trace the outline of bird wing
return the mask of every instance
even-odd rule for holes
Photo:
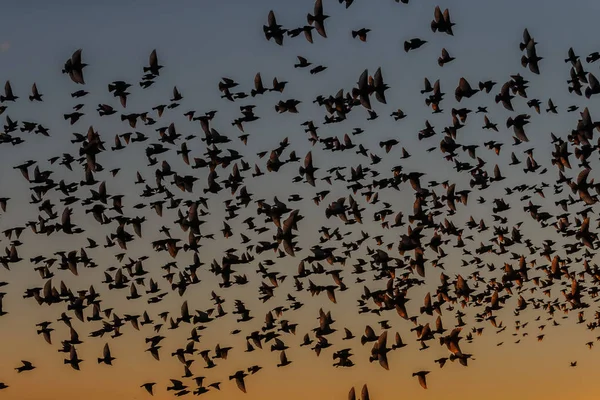
[[[149,57],[149,63],[151,67],[156,67],[158,64],[157,53],[155,49],[151,52],[151,53]]]

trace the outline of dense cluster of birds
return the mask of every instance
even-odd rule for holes
[[[336,332],[345,332],[340,340],[371,346],[369,361],[389,370],[388,355],[407,346],[402,337],[412,336],[422,351],[437,343],[448,351],[447,356],[434,360],[442,369],[448,360],[466,367],[474,356],[460,347],[488,329],[500,334],[509,327],[498,314],[508,308],[516,318],[514,335],[525,336],[528,322],[518,318],[527,308],[546,312],[546,317],[537,316],[538,341],[544,340],[543,328],[559,325],[557,313],[573,313],[591,332],[599,326],[600,312],[587,310],[600,294],[600,268],[591,261],[599,244],[590,215],[600,193],[600,185],[590,178],[591,160],[600,150],[600,141],[593,141],[600,124],[585,107],[570,134],[548,134],[552,144],[551,167],[537,162],[534,148],[527,148],[530,114],[517,112],[519,98],[538,114],[560,112],[554,102],[528,97],[528,80],[518,72],[501,84],[491,80],[473,84],[462,77],[453,93],[457,104],[470,100],[477,108],[451,107],[450,123],[441,133],[427,120],[417,138],[432,143],[424,157],[433,158],[438,149],[444,163],[469,180],[469,187],[458,187],[455,181],[431,181],[423,171],[405,171],[402,162],[412,156],[399,137],[379,142],[380,154],[368,145],[364,128],[357,127],[342,137],[320,135],[325,125],[343,122],[349,114],[367,110],[368,121],[378,118],[376,108],[387,103],[383,68],[371,75],[364,69],[356,84],[313,100],[325,110],[322,123],[309,120],[301,124],[313,149],[300,158],[287,138],[259,155],[254,167],[247,161],[252,155],[233,150],[231,137],[216,130],[217,110],[185,112],[184,116],[200,125],[202,138],[181,134],[173,122],[161,123],[166,116],[177,113],[185,94],[175,86],[168,102],[139,113],[128,113],[128,96],[137,86],[123,81],[110,82],[108,89],[121,105],[98,104],[97,115],[118,119],[134,131],[115,135],[113,146],[105,144],[106,134],[91,125],[85,133],[74,133],[71,142],[78,148],[46,160],[28,160],[14,167],[30,185],[30,202],[40,213],[33,219],[2,231],[8,243],[0,262],[9,273],[30,263],[40,276],[40,284],[27,289],[23,297],[43,306],[62,309],[60,319],[38,322],[36,330],[50,346],[56,343],[57,324],[65,325],[69,335],[59,340],[65,363],[77,371],[86,367],[80,356],[80,325],[98,325],[88,336],[106,342],[97,364],[119,364],[108,343],[133,329],[146,332],[147,351],[156,361],[164,357],[161,343],[173,329],[190,331],[189,338],[167,354],[180,361],[184,375],[165,389],[179,396],[220,390],[221,381],[207,383],[192,365],[199,355],[207,368],[214,368],[232,352],[268,349],[279,354],[278,367],[289,366],[286,339],[303,328],[292,319],[305,293],[323,299],[315,327],[306,328],[302,343],[320,356],[327,348],[335,367],[354,367],[352,347],[332,342]],[[513,130],[512,144],[505,144],[500,133],[483,145],[491,157],[512,145],[510,174],[538,174],[537,183],[501,187],[491,199],[486,188],[499,187],[506,178],[498,164],[483,155],[479,144],[462,142],[460,131],[475,114],[482,114],[483,130],[500,131],[486,105],[490,99],[511,113],[505,127]],[[149,308],[133,315],[102,306],[107,291],[125,291],[127,301],[154,308],[167,296],[181,296],[212,274],[219,282],[210,289],[211,309],[198,309],[184,300],[179,310],[155,313]],[[274,106],[276,113],[301,113],[302,101],[285,97],[287,82],[274,77],[272,87],[266,87],[259,72],[250,91],[237,91],[241,84],[226,76],[217,85],[223,99],[239,103],[272,93],[280,98]],[[12,103],[27,101],[7,80],[0,102],[5,121],[0,142],[17,152],[30,133],[51,136],[51,130],[39,123],[10,118]],[[327,16],[321,0],[317,0],[303,27],[290,29],[278,24],[274,11],[269,12],[263,29],[265,38],[283,46],[300,35],[313,44],[313,31],[327,39]],[[129,198],[110,185],[121,169],[102,166],[115,159],[109,155],[131,147],[145,151],[149,172],[136,172],[137,198]],[[367,324],[360,338],[337,322],[327,307],[352,285],[359,287],[358,314],[385,316],[375,328]],[[269,200],[251,189],[262,175],[288,174],[297,171],[291,182],[312,189],[314,206],[297,193]],[[242,350],[224,345],[203,349],[202,331],[231,312],[240,326],[231,335],[245,335],[246,348]],[[587,98],[600,93],[600,83],[571,48],[564,62],[570,67],[569,92]],[[93,256],[115,249],[116,264],[103,270],[105,279],[81,290],[57,282],[63,274],[85,275],[90,268],[101,268]],[[229,299],[253,279],[260,280],[258,298],[270,307],[261,329],[250,331],[244,325],[255,317],[245,301]],[[87,245],[21,258],[21,248],[33,236],[58,235],[68,247],[73,236],[85,238]],[[564,243],[562,251],[554,240],[530,238],[522,231],[523,220],[510,225],[508,215],[521,208],[538,229],[554,231]],[[160,238],[151,242],[152,249],[173,258],[161,267],[163,283],[156,275],[154,256],[136,256],[129,250],[133,243],[143,242],[153,228]],[[543,58],[538,55],[534,38],[524,29],[520,64],[535,76],[543,71]],[[433,114],[444,113],[445,94],[438,79],[432,84],[426,77],[421,94]],[[62,71],[75,84],[86,87],[84,53],[80,48],[66,61]],[[354,151],[354,165],[324,168],[312,160],[315,153]],[[246,126],[259,119],[256,105],[243,103],[240,116],[230,123],[242,133],[237,137],[246,146],[250,138]],[[448,9],[434,8],[431,29],[434,35],[460,33]],[[164,67],[155,49],[138,84],[142,91],[153,86]],[[459,210],[474,201],[485,206],[490,218],[458,221]],[[246,393],[248,377],[264,368],[254,365],[224,375]],[[222,238],[232,245],[218,259],[204,260],[204,247]],[[438,282],[417,308],[407,307],[412,288]],[[409,210],[378,197],[407,191],[414,199]],[[19,207],[8,188],[3,186],[0,218]],[[327,69],[299,55],[294,68],[309,68],[313,76]],[[303,221],[305,210],[322,217],[323,225],[315,233]],[[85,214],[91,214],[93,223],[111,230],[105,238],[94,236],[101,228],[83,229]],[[53,167],[81,175],[80,181],[55,180]],[[63,118],[76,128],[85,105],[79,104]],[[403,51],[411,52],[430,42],[417,37],[404,42]],[[459,253],[462,265],[445,267],[447,251]],[[415,326],[407,332],[393,331],[394,320],[409,321]],[[163,157],[174,152],[184,162],[178,171]],[[43,94],[34,82],[28,101],[44,102]],[[535,203],[552,195],[558,213]],[[165,225],[148,227],[146,211],[157,215]],[[360,28],[348,35],[367,42],[370,29]],[[411,373],[426,390],[428,369]],[[281,269],[282,259],[298,261],[297,272]],[[438,60],[440,67],[455,60],[444,47]],[[389,171],[377,170],[384,157],[398,163]],[[21,374],[37,368],[25,359],[15,370]],[[224,207],[224,221],[210,220],[215,207]],[[12,308],[0,292],[0,317]],[[292,279],[295,292],[281,293],[286,277]],[[389,116],[399,123],[408,116],[399,108]],[[89,92],[82,88],[72,93],[73,99],[85,99]],[[141,387],[153,395],[156,382],[141,383]],[[592,53],[584,60],[590,64],[600,59],[600,53]],[[201,143],[206,152],[194,154],[189,147]],[[360,399],[369,399],[367,385],[362,386]],[[333,191],[347,193],[333,200],[327,196]],[[235,233],[232,221],[240,221],[247,216]],[[354,0],[338,0],[348,8]],[[299,241],[309,244],[308,252],[300,247]],[[557,180],[546,178],[556,169]],[[154,172],[155,181],[143,177]],[[472,323],[464,317],[472,310]],[[353,387],[348,399],[357,398]]]

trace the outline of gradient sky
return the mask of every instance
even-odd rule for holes
[[[466,144],[495,140],[507,143],[499,157],[480,146],[478,151],[491,167],[498,162],[507,178],[503,186],[538,182],[541,177],[506,167],[512,150],[524,161],[523,149],[534,147],[537,160],[549,169],[543,180],[551,182],[557,172],[549,161],[550,132],[564,136],[576,125],[579,114],[564,112],[570,104],[582,104],[582,99],[567,93],[568,65],[563,61],[570,46],[582,57],[598,49],[592,38],[600,5],[595,1],[561,2],[480,1],[440,2],[442,8],[449,7],[456,26],[454,37],[432,33],[429,27],[435,3],[416,0],[407,6],[390,0],[356,0],[348,10],[333,0],[324,0],[328,40],[315,34],[312,46],[302,38],[285,39],[283,48],[266,41],[261,28],[272,8],[280,24],[292,28],[303,25],[314,4],[311,0],[131,1],[80,2],[67,0],[51,2],[22,0],[5,3],[0,18],[0,80],[9,79],[20,100],[4,113],[13,119],[39,122],[50,128],[52,137],[31,136],[25,145],[0,147],[0,197],[11,197],[8,213],[0,215],[1,230],[37,219],[36,206],[29,204],[28,184],[12,166],[33,158],[49,169],[48,157],[76,151],[78,145],[69,143],[72,132],[85,133],[91,124],[111,146],[114,135],[132,130],[116,118],[99,118],[94,109],[98,103],[119,104],[105,88],[114,79],[137,83],[153,48],[164,68],[156,84],[146,91],[133,87],[126,112],[140,112],[168,101],[174,84],[184,96],[181,107],[169,112],[154,126],[137,129],[154,136],[154,129],[175,121],[179,133],[200,135],[200,127],[181,116],[187,110],[219,110],[213,126],[233,139],[230,147],[241,151],[251,165],[258,161],[257,152],[275,149],[286,136],[300,158],[311,148],[299,123],[313,118],[322,136],[342,136],[360,125],[367,133],[351,138],[383,157],[378,141],[395,138],[402,142],[375,169],[385,172],[399,163],[401,145],[414,155],[401,163],[406,171],[426,171],[428,180],[452,180],[460,188],[468,188],[468,177],[451,170],[438,151],[425,153],[426,148],[439,145],[441,134],[419,143],[416,136],[427,118],[439,132],[450,123],[450,109],[456,105],[452,93],[462,75],[474,85],[487,78],[502,83],[518,72],[530,80],[528,93],[545,103],[550,96],[560,110],[559,115],[535,114],[520,97],[515,100],[515,110],[533,115],[528,131],[530,145],[511,148],[511,132],[504,128],[509,113],[493,102],[492,94],[462,101],[465,107],[489,106],[489,117],[501,127],[499,134],[481,130],[483,116],[473,113],[458,139]],[[442,370],[432,361],[448,353],[436,344],[423,353],[409,330],[413,325],[393,313],[379,317],[357,315],[356,302],[363,285],[352,285],[355,276],[344,274],[351,289],[339,295],[337,304],[298,292],[305,307],[284,317],[300,324],[295,337],[285,337],[291,366],[275,369],[279,353],[267,351],[244,354],[244,339],[228,335],[237,326],[232,314],[209,325],[198,348],[213,348],[217,343],[235,347],[228,359],[209,372],[199,356],[191,371],[207,377],[207,383],[222,380],[222,390],[204,395],[211,399],[344,399],[351,387],[368,383],[373,400],[419,397],[423,399],[596,399],[600,384],[595,377],[600,361],[584,344],[596,337],[570,315],[556,328],[546,329],[544,341],[538,344],[535,317],[548,315],[529,311],[514,318],[511,305],[498,314],[508,329],[498,336],[488,323],[483,334],[470,344],[462,342],[463,350],[474,355],[467,368],[449,362]],[[152,335],[149,327],[139,333],[127,326],[122,337],[109,341],[115,361],[114,367],[95,364],[106,340],[86,338],[91,326],[77,322],[76,327],[85,343],[77,348],[84,361],[81,373],[65,365],[55,346],[69,334],[65,326],[56,322],[53,347],[35,333],[35,323],[58,318],[64,307],[40,307],[31,299],[21,299],[26,288],[44,285],[27,261],[8,271],[0,270],[0,281],[8,281],[3,307],[10,313],[0,319],[0,381],[11,386],[0,397],[10,400],[150,398],[139,386],[146,381],[157,381],[155,399],[173,398],[164,390],[169,378],[180,379],[182,367],[169,353],[184,343],[191,327],[168,332],[159,363],[145,351],[144,337]],[[368,362],[369,347],[353,341],[355,368],[334,369],[330,348],[317,358],[309,349],[297,347],[305,333],[316,326],[319,307],[332,312],[338,331],[348,326],[358,337],[368,322],[374,327],[385,318],[410,346],[390,355],[390,371]],[[75,292],[93,285],[103,296],[103,307],[115,307],[120,315],[148,310],[156,321],[158,312],[168,310],[175,316],[183,299],[189,301],[191,309],[210,309],[210,294],[218,282],[206,269],[201,274],[202,284],[192,287],[181,299],[173,292],[159,305],[147,306],[144,299],[128,303],[125,292],[109,292],[102,281],[104,268],[119,265],[113,256],[121,250],[100,248],[89,252],[101,267],[73,276],[67,271],[56,271],[55,286],[62,280]],[[352,88],[366,67],[372,74],[379,66],[390,89],[386,94],[388,105],[372,102],[380,118],[370,123],[363,108],[355,110],[344,123],[321,126],[324,111],[311,102],[319,94],[328,95]],[[293,192],[304,196],[299,245],[307,250],[314,241],[313,233],[324,223],[323,207],[316,208],[310,200],[316,191],[305,184],[289,184],[298,167],[286,166],[281,172],[245,182],[257,199],[285,198]],[[255,319],[242,326],[244,334],[261,327],[266,311],[282,303],[292,287],[299,257],[280,259],[274,269],[290,276],[269,303],[261,304],[255,299],[260,280],[255,274],[256,264],[245,267],[252,282],[245,287],[218,291],[226,300],[229,313],[235,299],[245,299]],[[154,179],[154,167],[148,168],[141,145],[119,153],[105,152],[101,161],[105,168],[122,167],[120,174],[107,182],[109,193],[123,193],[128,207],[138,202],[139,188],[132,185],[137,170],[151,183]],[[225,191],[212,199],[205,232],[213,232],[219,240],[205,244],[200,254],[207,267],[225,249],[238,246],[245,216],[254,213],[254,204],[231,224],[236,236],[221,241],[222,201],[231,197]],[[166,288],[160,268],[170,257],[153,253],[148,243],[161,237],[154,229],[177,218],[172,212],[163,220],[145,210],[130,215],[147,215],[143,239],[131,244],[128,257],[153,256],[143,265]],[[217,83],[224,76],[240,82],[240,90],[249,91],[258,71],[269,86],[273,77],[290,82],[282,96],[271,94],[234,103],[219,98]],[[80,88],[60,72],[64,62],[78,47],[83,49],[88,97],[81,100],[87,115],[72,127],[61,117],[79,102],[68,94]],[[26,230],[20,255],[24,258],[85,246],[85,236],[72,238],[61,234],[40,238]],[[330,166],[370,164],[351,150],[333,155],[315,147],[311,150],[321,178]],[[519,45],[524,27],[536,38],[542,74],[535,77],[520,65]],[[425,77],[442,80],[445,113],[433,116],[419,93]],[[534,224],[518,203],[508,214],[509,226],[524,220],[523,231],[537,241],[562,238]],[[240,134],[230,123],[239,113],[238,105],[255,103],[260,120],[245,125],[250,137],[247,148],[234,138]],[[488,204],[478,206],[473,195],[468,207],[461,207],[453,220],[461,224],[471,215],[492,225]],[[248,393],[244,396],[226,376],[255,363],[264,366],[263,371],[247,379]],[[427,290],[435,290],[441,270],[430,271],[425,286],[411,291],[409,309],[416,313]],[[387,192],[379,196],[407,214],[412,209],[413,191]],[[75,221],[101,241],[109,231],[77,209]],[[353,240],[360,238],[360,229],[377,235],[382,229],[370,216],[381,206],[368,206],[364,226],[351,228]],[[276,114],[273,107],[279,99],[300,98],[299,115]],[[293,67],[298,54],[329,69],[315,76]],[[471,274],[472,268],[461,269],[460,256],[447,249],[446,274]],[[430,42],[418,50],[405,54],[402,41],[418,36]],[[53,165],[54,180],[80,181],[81,170],[69,173]],[[348,194],[345,188],[318,183],[317,190],[332,190],[326,202]],[[33,104],[26,101],[33,81],[44,95],[44,103]],[[411,372],[429,369],[428,391],[421,389]],[[372,28],[366,44],[352,39],[350,31],[364,27]],[[18,375],[14,369],[22,358],[33,362],[38,370]],[[457,59],[440,69],[436,61],[443,46]],[[514,336],[514,320],[530,321],[526,337]],[[196,138],[189,145],[195,157],[202,153],[206,146]],[[409,117],[397,123],[387,116],[400,107]],[[183,161],[173,153],[165,156],[176,170],[183,169]],[[552,208],[554,200],[549,194],[546,199],[536,198],[533,202]],[[504,196],[500,186],[487,192],[487,199]],[[402,231],[386,233],[385,244],[396,240]],[[598,101],[593,98],[585,103],[596,116]],[[205,185],[206,171],[200,171],[197,192]],[[453,326],[454,319],[449,311],[444,317],[446,328]],[[182,267],[189,264],[189,253],[177,258]],[[340,331],[330,340],[341,349]],[[48,194],[62,212],[57,193]],[[499,267],[506,260],[489,256]],[[474,243],[493,237],[491,230]],[[569,362],[578,360],[578,368],[569,368]],[[327,225],[344,227],[335,219]],[[552,298],[562,296],[555,287]],[[324,276],[317,283],[330,284]],[[596,72],[594,63],[585,69]]]

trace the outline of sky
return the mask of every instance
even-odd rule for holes
[[[275,149],[285,137],[301,158],[311,149],[321,177],[335,165],[366,166],[371,162],[351,150],[333,155],[309,144],[300,123],[311,119],[319,123],[321,136],[341,136],[360,126],[366,133],[351,138],[382,157],[379,141],[395,138],[401,142],[375,169],[386,172],[401,162],[405,171],[427,171],[427,179],[452,180],[460,188],[468,188],[468,178],[451,170],[438,151],[426,154],[425,149],[439,145],[440,135],[420,142],[416,136],[428,120],[439,132],[449,123],[454,89],[462,76],[472,84],[489,79],[502,83],[518,72],[530,80],[528,92],[544,104],[551,97],[561,111],[558,115],[536,114],[518,97],[514,107],[533,116],[527,131],[537,159],[550,170],[544,179],[551,182],[556,173],[547,154],[551,151],[550,132],[565,136],[576,124],[579,114],[564,112],[572,104],[583,105],[582,99],[567,92],[569,66],[563,62],[570,46],[582,57],[598,49],[592,39],[600,5],[593,1],[563,2],[523,2],[440,1],[441,8],[451,8],[455,37],[432,33],[429,26],[436,2],[411,1],[407,6],[390,0],[358,0],[347,10],[335,0],[325,0],[327,40],[314,33],[314,45],[301,38],[285,39],[283,47],[265,39],[262,29],[269,11],[274,9],[279,24],[291,28],[304,25],[314,3],[310,0],[134,1],[77,2],[69,0],[49,2],[23,0],[7,2],[0,17],[0,80],[9,80],[20,99],[3,114],[15,120],[39,122],[50,128],[52,137],[31,136],[23,146],[0,146],[0,197],[10,197],[9,212],[0,215],[1,230],[37,219],[37,207],[29,203],[28,183],[11,167],[32,158],[54,171],[54,180],[80,181],[82,171],[69,172],[48,164],[48,158],[78,149],[69,141],[73,132],[85,133],[92,125],[111,146],[114,135],[132,130],[117,118],[99,118],[94,109],[98,103],[119,104],[106,89],[108,83],[119,79],[134,83],[125,112],[140,112],[168,102],[175,85],[185,99],[154,126],[136,129],[155,136],[153,129],[175,122],[179,133],[201,135],[199,124],[185,120],[183,112],[219,110],[213,126],[233,139],[229,147],[242,152],[250,165],[265,163],[255,153]],[[411,323],[389,313],[381,317],[358,315],[356,303],[363,284],[353,284],[355,277],[346,272],[345,281],[352,287],[333,304],[323,295],[296,294],[305,307],[284,317],[299,323],[297,335],[285,338],[291,365],[277,369],[278,353],[266,351],[244,354],[244,340],[229,333],[239,326],[231,314],[209,325],[199,347],[234,346],[231,355],[213,370],[205,370],[199,356],[191,370],[211,382],[222,381],[221,390],[204,395],[212,399],[344,399],[350,387],[368,384],[372,399],[422,398],[473,399],[594,399],[600,387],[595,376],[600,360],[583,344],[596,338],[572,314],[554,317],[561,326],[546,330],[544,341],[538,343],[535,317],[548,318],[541,310],[529,310],[515,317],[510,306],[498,314],[508,327],[501,335],[486,323],[483,335],[463,347],[474,356],[467,368],[449,362],[442,370],[432,360],[447,355],[447,350],[436,345],[423,353],[414,339]],[[0,280],[11,283],[3,288],[5,316],[0,317],[0,380],[11,387],[0,392],[0,399],[62,399],[151,398],[139,385],[149,381],[158,382],[154,399],[173,398],[165,389],[171,378],[179,380],[183,369],[170,355],[189,334],[188,326],[168,333],[159,363],[146,352],[144,338],[153,334],[147,329],[139,333],[129,327],[121,338],[109,341],[116,365],[96,365],[106,339],[87,338],[78,350],[84,361],[79,372],[64,364],[56,346],[69,332],[63,324],[54,322],[55,345],[49,346],[35,331],[35,324],[44,320],[55,321],[63,310],[60,306],[39,306],[31,299],[21,298],[26,288],[43,286],[43,281],[26,260],[8,271],[0,270]],[[171,292],[160,305],[147,306],[144,299],[126,301],[124,292],[109,292],[102,281],[104,269],[118,265],[115,248],[89,250],[100,267],[73,277],[68,271],[56,271],[55,286],[62,280],[75,291],[94,286],[103,296],[103,306],[118,309],[119,315],[148,311],[154,316],[169,309],[174,316],[185,299],[192,309],[209,309],[212,289],[226,298],[229,312],[235,299],[245,300],[255,318],[242,327],[245,333],[260,328],[266,312],[293,290],[293,280],[300,258],[275,259],[275,270],[290,275],[272,301],[262,305],[256,298],[260,281],[254,263],[242,271],[252,278],[246,287],[221,290],[207,269],[213,259],[220,260],[223,250],[239,246],[239,234],[245,231],[240,217],[230,223],[236,235],[228,241],[221,238],[223,201],[232,197],[226,191],[210,199],[210,213],[204,227],[218,239],[202,248],[199,256],[205,264],[201,284],[190,289],[182,298]],[[330,348],[318,357],[307,348],[299,348],[303,335],[316,326],[319,307],[333,313],[338,331],[331,341],[340,346],[344,326],[359,336],[367,323],[374,327],[385,318],[409,345],[390,355],[390,371],[368,361],[369,347],[353,341],[355,367],[334,369]],[[372,74],[379,66],[390,89],[386,93],[387,105],[372,102],[380,117],[370,123],[365,109],[356,110],[341,124],[321,125],[324,111],[311,101],[318,95],[333,95],[341,88],[352,89],[365,68]],[[471,114],[458,142],[481,144],[477,152],[491,164],[507,165],[512,150],[524,161],[526,147],[511,148],[511,132],[504,127],[509,113],[494,102],[491,94],[464,100],[460,107],[488,106],[490,119],[499,124],[500,133],[484,132],[482,114]],[[291,192],[305,196],[299,242],[306,251],[314,241],[314,233],[321,225],[345,227],[336,220],[324,220],[323,210],[310,201],[316,190],[305,184],[290,184],[297,167],[285,166],[283,171],[246,182],[256,199],[286,199]],[[117,178],[106,181],[109,193],[124,193],[128,208],[139,201],[140,187],[132,184],[137,171],[153,183],[155,167],[149,168],[141,146],[129,146],[125,151],[103,153],[103,166],[122,168]],[[111,229],[99,226],[78,207],[76,221],[87,231],[83,237],[66,237],[63,233],[41,238],[25,231],[20,255],[25,258],[86,246],[85,235],[97,237],[99,245]],[[128,257],[152,256],[144,265],[163,287],[160,266],[171,260],[167,255],[154,253],[148,243],[161,237],[157,228],[172,222],[145,210],[130,215],[147,215],[143,238],[131,244]],[[285,92],[231,103],[221,98],[216,84],[223,76],[237,80],[242,91],[250,91],[257,71],[268,85],[274,77],[288,82]],[[83,49],[87,96],[79,101],[69,95],[80,88],[60,72],[65,60],[78,48]],[[518,44],[526,27],[535,39],[542,59],[540,77],[521,67]],[[446,95],[443,114],[432,115],[419,92],[426,76],[432,83],[439,78]],[[507,213],[511,225],[524,220],[523,232],[541,242],[540,232],[561,244],[561,237],[538,227],[518,205]],[[234,138],[240,134],[231,123],[242,104],[256,104],[260,120],[246,124],[247,147]],[[137,85],[153,48],[164,68],[155,84],[144,92]],[[491,225],[489,202],[478,206],[474,195],[467,207],[461,207],[453,220],[466,221],[470,215]],[[227,378],[228,374],[257,363],[265,368],[247,380],[248,394],[243,394]],[[409,309],[416,313],[427,290],[435,290],[441,270],[431,270],[424,286],[411,291]],[[408,212],[412,209],[412,190],[382,192],[380,199]],[[538,183],[541,177],[503,168],[507,185]],[[376,236],[382,229],[370,217],[376,206],[369,206],[363,227],[352,227],[350,238],[359,239],[361,229]],[[472,269],[461,269],[460,255],[449,248],[445,266],[447,275],[470,274]],[[273,108],[278,100],[301,99],[300,114],[277,114]],[[313,77],[307,70],[293,68],[297,55],[329,68]],[[62,117],[78,102],[85,103],[85,116],[72,127]],[[416,36],[429,41],[422,48],[406,54],[401,43]],[[332,190],[325,202],[347,195],[344,185],[328,187],[320,181],[317,190]],[[488,139],[506,142],[499,158],[481,146]],[[32,104],[27,99],[33,81],[44,95],[44,103]],[[444,47],[457,59],[441,69],[435,61]],[[14,369],[23,358],[36,364],[37,370],[18,375]],[[428,390],[423,390],[411,373],[429,369]],[[352,39],[350,30],[371,27],[367,43]],[[514,320],[530,321],[526,336],[514,336]],[[205,144],[195,138],[188,145],[196,157],[205,150]],[[400,107],[409,117],[397,123],[387,116]],[[183,161],[173,153],[165,156],[174,169],[183,169]],[[535,198],[536,204],[553,207],[553,197]],[[77,322],[81,338],[87,337],[91,326]],[[598,114],[596,98],[585,102],[593,115]],[[415,156],[399,161],[402,145]],[[487,197],[504,197],[503,190],[495,186]],[[395,232],[386,232],[385,243],[399,240]],[[443,315],[447,328],[453,326],[452,312]],[[62,212],[59,194],[48,194]],[[178,260],[183,267],[192,259],[187,253]],[[205,184],[206,172],[200,171],[198,188]],[[474,243],[490,239],[490,230]],[[585,68],[596,74],[597,66],[593,63]],[[253,215],[254,205],[240,215]],[[496,266],[510,261],[496,257]],[[319,284],[329,284],[325,277],[318,277]],[[577,360],[578,368],[570,368],[568,363]]]

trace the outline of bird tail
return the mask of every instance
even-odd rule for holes
[[[353,30],[352,31],[352,37],[355,38],[357,37],[358,33],[357,31]]]
[[[405,41],[404,44],[404,48],[405,52],[408,52],[410,49],[410,43],[409,41]]]
[[[521,63],[523,67],[527,67],[527,66],[529,62],[529,60],[527,56],[523,55],[521,58]]]
[[[308,13],[310,14],[307,14],[307,22],[311,25],[312,25],[315,19],[315,18],[312,14]]]

